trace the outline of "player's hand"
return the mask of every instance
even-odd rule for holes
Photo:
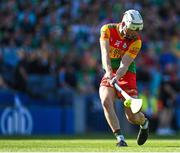
[[[114,83],[118,81],[115,75],[110,81],[110,85],[112,85],[112,87]]]
[[[105,77],[112,87],[114,86],[111,84],[111,82],[112,79],[115,75],[111,72],[106,72],[105,75]]]

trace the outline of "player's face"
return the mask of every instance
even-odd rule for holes
[[[138,36],[138,32],[130,29],[125,28],[123,31],[124,35],[125,38],[132,39],[136,38]]]

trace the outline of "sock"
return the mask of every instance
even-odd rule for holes
[[[143,129],[147,129],[148,127],[148,120],[146,119],[144,123],[141,125],[139,126]]]
[[[123,135],[119,135],[116,137],[118,142],[122,141],[120,140],[125,141],[125,139]]]
[[[122,140],[125,141],[124,137],[121,133],[120,129],[119,129],[115,131],[114,134],[118,142]]]

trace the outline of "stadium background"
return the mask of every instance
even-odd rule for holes
[[[180,3],[176,0],[87,0],[42,0],[1,0],[0,4],[0,103],[1,135],[30,135],[75,134],[93,132],[106,132],[110,131],[105,120],[98,95],[98,89],[102,74],[99,41],[99,31],[101,26],[106,23],[115,22],[119,22],[125,10],[133,8],[140,11],[144,20],[144,28],[141,34],[143,41],[142,49],[136,60],[139,95],[144,100],[143,111],[151,121],[151,125],[150,132],[160,135],[175,135],[180,129],[180,54]],[[131,125],[126,121],[121,103],[116,103],[118,115],[120,118],[123,130],[129,134],[137,130],[135,126]]]

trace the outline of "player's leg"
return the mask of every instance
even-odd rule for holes
[[[144,114],[142,112],[136,113],[138,114],[133,114],[130,108],[125,108],[125,113],[128,120],[130,122],[133,124],[135,124],[140,125],[140,129],[137,137],[137,141],[138,145],[143,145],[146,141],[148,139],[149,131],[149,122],[147,118],[145,118]]]
[[[124,137],[121,133],[120,128],[119,121],[117,116],[115,112],[114,103],[116,95],[115,90],[113,88],[104,86],[100,86],[99,92],[102,105],[104,111],[105,117],[112,131],[116,137],[118,141],[117,145],[120,146],[127,146],[126,141],[125,143]]]
[[[149,129],[148,127],[149,123],[147,119],[142,112],[141,112],[134,114],[132,113],[131,109],[126,107],[125,109],[125,113],[128,120],[130,122],[134,124],[140,125],[140,129],[138,134],[137,141],[138,144],[141,145],[145,143],[148,137],[149,133]],[[137,98],[138,95],[136,83],[136,73],[128,72],[123,76],[123,77],[121,81],[120,82],[120,86],[131,96],[135,98]],[[127,84],[123,84],[123,80],[125,82],[127,82]]]
[[[114,89],[109,87],[101,86],[99,90],[100,97],[102,105],[106,119],[113,132],[117,129],[119,129],[119,122],[115,112],[114,107],[115,96]]]

